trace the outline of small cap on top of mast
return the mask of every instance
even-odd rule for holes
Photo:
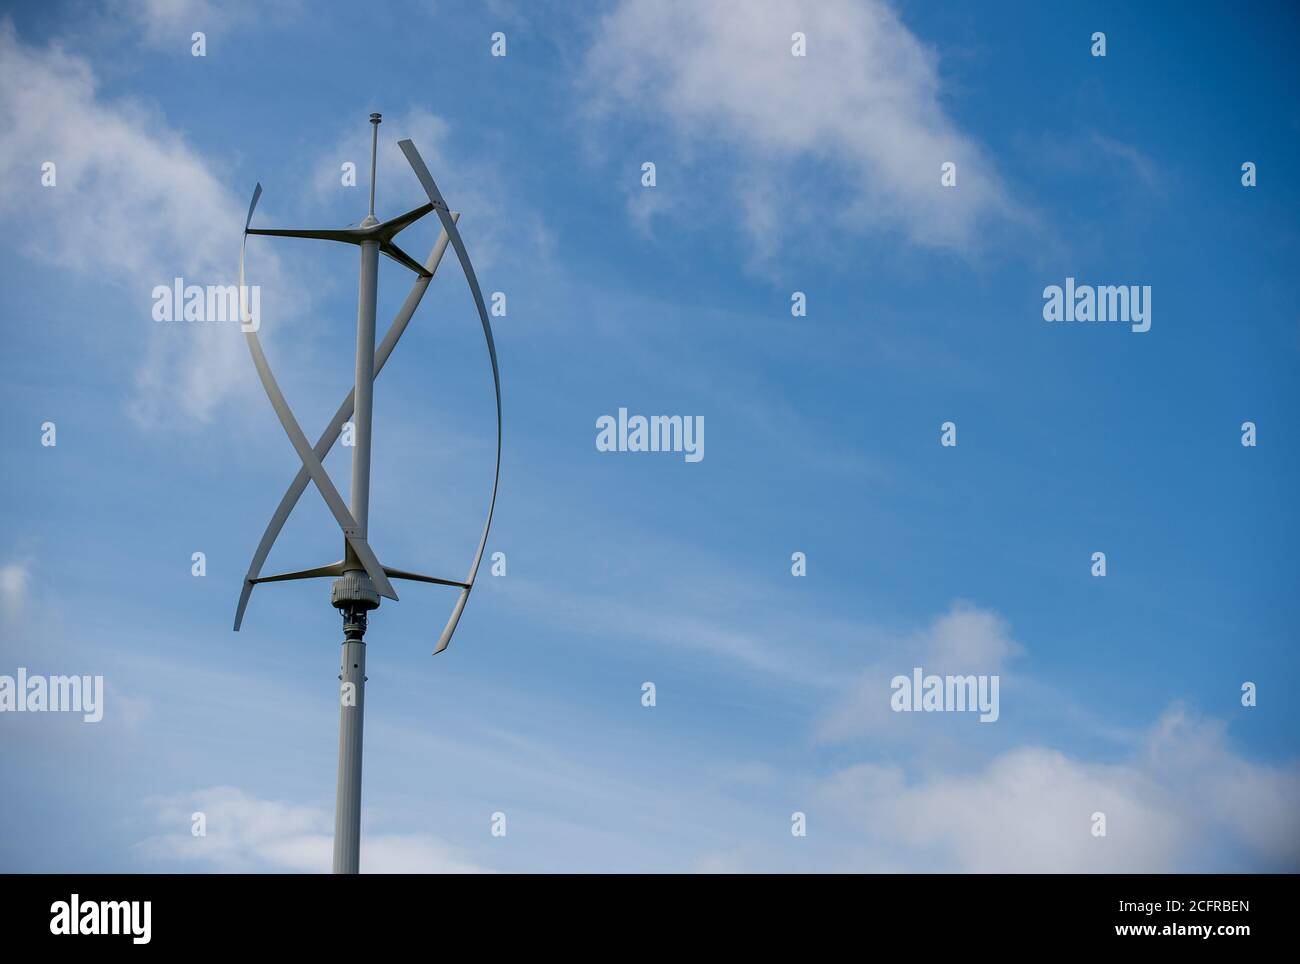
[[[382,121],[382,115],[379,113],[370,113],[370,123],[377,125]]]

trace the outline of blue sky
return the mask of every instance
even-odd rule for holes
[[[509,313],[495,320],[507,433],[492,551],[507,554],[507,576],[483,574],[449,651],[429,656],[454,592],[407,584],[370,619],[362,870],[1295,870],[1300,864],[1295,483],[1297,190],[1290,172],[1300,131],[1289,7],[1080,4],[759,3],[451,4],[282,6],[182,2],[19,6],[0,26],[0,212],[5,218],[4,500],[0,500],[0,673],[103,674],[106,718],[91,725],[70,714],[0,714],[0,869],[93,871],[328,870],[337,744],[337,621],[324,580],[258,588],[241,633],[229,629],[247,559],[298,463],[261,391],[237,326],[151,320],[155,284],[234,282],[241,222],[254,182],[265,185],[257,224],[328,226],[364,217],[369,112],[382,110],[378,210],[392,216],[424,200],[395,143],[413,138],[454,210],[485,291],[505,291]],[[492,470],[490,373],[467,287],[448,259],[378,385],[371,541],[386,564],[460,578],[477,540]],[[350,385],[356,252],[340,246],[252,240],[249,279],[263,286],[262,338],[285,393],[313,439]],[[889,713],[890,678],[913,668],[1001,676],[1001,717]],[[1066,281],[1152,286],[1152,329],[1043,320],[1043,288]],[[618,411],[704,416],[706,457],[596,451],[596,421]],[[309,489],[269,561],[275,572],[333,561],[340,539],[321,498]],[[380,328],[402,303],[410,275],[381,267]],[[401,240],[420,259],[437,234],[426,218]],[[338,451],[325,464],[343,488],[348,464]],[[339,184],[346,160],[358,163],[361,188]],[[958,445],[940,446],[942,422],[957,423]],[[942,162],[957,163],[957,186],[940,186]],[[793,291],[807,294],[807,317],[790,315]],[[189,833],[197,810],[209,814],[206,838]],[[57,163],[57,185],[41,187],[42,162]],[[1241,706],[1242,682],[1258,686],[1258,706]],[[1094,551],[1107,553],[1107,576],[1089,574]],[[44,421],[56,422],[58,446],[40,445]],[[807,35],[807,57],[790,56],[793,32]]]

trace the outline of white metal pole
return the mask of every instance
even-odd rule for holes
[[[339,752],[333,861],[333,873],[359,873],[359,862],[365,671],[365,609],[355,606],[345,611],[345,637],[341,653]],[[361,244],[353,424],[354,440],[352,467],[351,510],[364,539],[368,534],[368,523],[379,242],[367,240]],[[372,114],[371,210],[362,225],[375,224],[374,208],[375,158],[379,114]],[[374,590],[358,561],[355,572],[344,576],[363,581],[370,595]],[[349,548],[347,557],[350,562],[354,555]]]
[[[360,627],[345,625],[347,637],[342,645],[342,656],[339,755],[333,868],[335,873],[358,873],[359,852],[365,670],[364,613],[350,616]],[[354,441],[352,485],[352,513],[365,537],[368,524],[368,508],[378,246],[378,242],[362,243],[354,419]],[[363,571],[356,576],[370,582]]]
[[[359,872],[360,816],[366,645],[361,639],[348,639],[342,644],[340,733],[333,863],[333,873],[338,874],[355,874]]]

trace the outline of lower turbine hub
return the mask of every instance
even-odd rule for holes
[[[339,609],[360,608],[365,611],[372,610],[379,607],[380,598],[368,574],[363,571],[348,571],[334,581],[331,592],[331,604]]]
[[[362,641],[367,625],[367,613],[379,607],[380,599],[368,574],[363,571],[348,571],[334,581],[331,592],[331,604],[340,610],[344,625],[345,641]]]

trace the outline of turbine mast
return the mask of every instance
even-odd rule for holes
[[[456,224],[458,214],[451,211],[414,145],[407,139],[398,144],[428,197],[428,203],[380,222],[375,215],[379,113],[373,113],[369,211],[359,226],[339,229],[252,228],[252,218],[263,187],[256,185],[249,207],[240,248],[239,277],[241,294],[244,290],[246,241],[250,235],[323,240],[359,246],[360,257],[354,387],[314,446],[309,442],[270,369],[255,327],[243,326],[245,339],[265,392],[302,465],[271,519],[249,566],[235,614],[234,629],[239,631],[251,592],[257,584],[334,576],[330,602],[341,614],[345,636],[341,648],[339,747],[333,868],[336,873],[359,872],[362,756],[366,673],[366,634],[368,613],[379,606],[381,596],[398,600],[391,578],[457,588],[461,591],[433,652],[447,648],[474,585],[491,526],[500,473],[502,431],[500,377],[492,331],[480,287]],[[383,566],[368,541],[369,494],[372,446],[373,382],[378,368],[382,368],[416,309],[448,245],[454,250],[478,311],[490,363],[496,406],[496,460],[486,519],[466,577],[462,580],[435,577]],[[344,537],[344,557],[340,562],[264,577],[261,567],[308,482],[315,484]],[[381,344],[376,347],[377,268],[380,253],[417,275],[411,290]],[[400,232],[433,211],[443,226],[441,235],[423,265],[410,256],[394,240]],[[351,417],[353,447],[350,507],[322,463]]]
[[[343,617],[345,637],[342,646],[340,728],[333,866],[334,873],[359,873],[359,846],[365,671],[365,635],[368,612],[379,606],[379,595],[350,543],[345,540],[344,573],[333,583],[331,601]],[[371,454],[379,241],[367,239],[361,242],[354,395],[354,442],[352,466],[351,511],[362,539],[367,539]],[[369,213],[361,226],[366,229],[378,223],[374,213],[378,125],[382,115],[372,112],[372,154]]]

